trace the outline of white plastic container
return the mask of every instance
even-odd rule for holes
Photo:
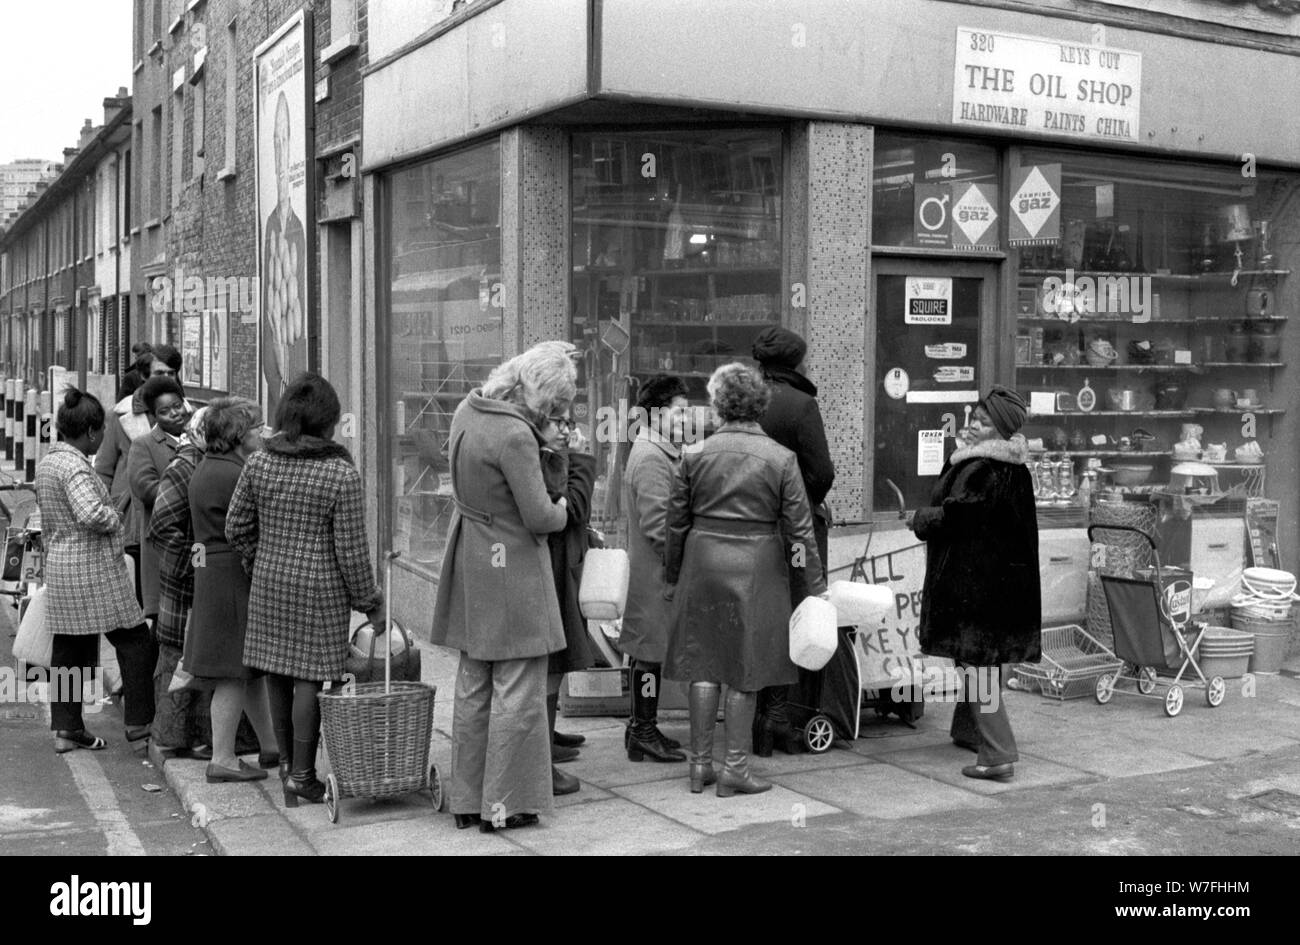
[[[583,565],[583,575],[579,590],[580,611],[587,620],[615,620],[623,617],[630,581],[630,566],[627,552],[622,549],[590,549],[586,554]]]
[[[893,604],[893,592],[888,586],[841,580],[833,582],[829,588],[829,601],[836,608],[838,625],[859,627],[876,625],[887,615]]]
[[[822,669],[835,653],[838,638],[837,629],[838,624],[836,608],[829,601],[810,596],[804,599],[791,615],[789,627],[789,653],[791,661],[800,667],[814,671]]]

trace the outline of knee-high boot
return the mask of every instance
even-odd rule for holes
[[[628,727],[626,748],[628,759],[635,762],[643,761],[647,757],[654,761],[667,763],[686,761],[686,756],[676,747],[671,747],[656,725],[659,696],[660,673],[658,665],[637,661],[633,667],[632,680],[632,718]]]
[[[726,758],[725,765],[717,780],[717,797],[729,797],[736,793],[753,794],[765,792],[771,788],[771,783],[752,775],[749,769],[749,756],[751,745],[753,721],[757,698],[757,692],[743,692],[732,688],[727,695],[725,724],[726,738]]]
[[[775,686],[762,689],[759,694],[759,705],[752,728],[753,753],[761,757],[770,757],[774,746],[789,754],[798,754],[803,752],[802,740],[791,724],[789,716],[789,686]]]
[[[702,793],[705,786],[715,783],[716,777],[712,762],[714,735],[720,696],[720,684],[709,682],[692,682],[689,689],[690,744],[690,789],[692,793]]]

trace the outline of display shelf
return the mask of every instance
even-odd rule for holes
[[[1101,410],[1085,411],[1064,411],[1048,414],[1029,414],[1027,418],[1035,420],[1043,420],[1051,418],[1123,417],[1136,417],[1177,418],[1190,419],[1197,415],[1197,411],[1191,408],[1183,410],[1152,410],[1142,411],[1138,410],[1126,411]]]
[[[1208,323],[1217,324],[1237,323],[1242,321],[1259,322],[1276,322],[1283,323],[1289,321],[1289,316],[1281,315],[1256,316],[1238,315],[1225,315],[1221,316],[1199,316],[1191,320],[1198,324]]]
[[[1202,407],[1194,408],[1195,412],[1199,414],[1242,414],[1246,413],[1270,415],[1279,415],[1285,413],[1285,408],[1253,406],[1251,407]]]
[[[1017,371],[1050,371],[1073,370],[1100,371],[1169,372],[1181,371],[1185,372],[1195,370],[1197,364],[1178,365],[1155,364],[1151,365],[1123,364],[1114,364],[1103,366],[1097,366],[1082,364],[1062,364],[1058,365],[1017,365]]]
[[[761,273],[780,273],[780,266],[775,264],[747,267],[693,267],[677,269],[649,269],[614,267],[574,267],[573,271],[575,275],[623,275],[639,277],[677,277],[711,275],[751,275]]]
[[[1016,313],[1018,320],[1025,323],[1035,323],[1068,327],[1083,325],[1093,326],[1112,325],[1130,325],[1142,328],[1165,325],[1185,325],[1204,320],[1218,320],[1220,319],[1189,318],[1171,318],[1149,319],[1145,321],[1135,321],[1131,318],[1115,317],[1082,317],[1071,321],[1048,315],[1032,315]],[[1277,317],[1282,321],[1286,317]],[[1230,320],[1224,317],[1224,321]]]
[[[1193,283],[1231,283],[1234,273],[1230,271],[1205,273],[1157,273],[1128,271],[1085,270],[1077,269],[1071,271],[1076,279],[1081,277],[1102,278],[1141,278],[1148,277],[1155,281],[1170,283],[1184,282]],[[1062,277],[1067,273],[1067,269],[1021,269],[1018,274],[1022,277]],[[1254,276],[1273,277],[1283,277],[1291,274],[1291,270],[1243,270],[1236,272],[1239,283],[1241,278]]]
[[[1137,458],[1152,457],[1172,457],[1172,451],[1103,450],[1046,450],[1040,451],[1031,451],[1031,455],[1052,455],[1078,458],[1133,457]]]
[[[774,315],[766,319],[746,320],[706,320],[702,321],[660,320],[645,320],[633,317],[632,322],[633,329],[653,327],[684,328],[746,328],[776,324],[780,321],[779,316]]]
[[[1259,362],[1255,363],[1247,362],[1208,361],[1201,362],[1199,366],[1203,368],[1238,368],[1243,369],[1278,368],[1282,368],[1286,366],[1286,362]]]

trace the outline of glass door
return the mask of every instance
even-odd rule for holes
[[[965,425],[969,411],[993,379],[997,272],[995,263],[919,260],[875,257],[874,266],[874,381],[868,392],[868,415],[871,419],[867,458],[874,518],[896,517],[900,505],[909,510],[926,504],[947,456],[954,450],[954,436]]]

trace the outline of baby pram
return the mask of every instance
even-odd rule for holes
[[[1207,703],[1213,708],[1222,704],[1226,691],[1224,680],[1219,675],[1207,680],[1197,662],[1196,653],[1208,625],[1191,621],[1191,582],[1184,580],[1167,581],[1162,571],[1156,542],[1145,531],[1128,525],[1089,526],[1088,533],[1091,542],[1094,529],[1135,532],[1143,537],[1151,548],[1154,567],[1153,580],[1144,580],[1102,575],[1100,579],[1110,616],[1115,654],[1123,663],[1117,672],[1103,674],[1096,680],[1095,697],[1098,703],[1107,704],[1115,693],[1129,694],[1164,700],[1165,713],[1172,718],[1180,712],[1184,701],[1183,680],[1190,666],[1199,681],[1186,684],[1205,690]],[[1191,625],[1196,638],[1189,643],[1186,628]],[[1133,682],[1134,690],[1119,688],[1120,682]],[[1167,684],[1161,680],[1161,675],[1174,677]],[[1163,686],[1168,687],[1162,696],[1155,691]]]
[[[920,669],[911,665],[911,654],[901,654],[898,663],[905,683],[882,682],[881,687],[864,689],[864,684],[875,680],[864,680],[859,633],[874,633],[876,628],[840,627],[836,652],[826,666],[819,671],[799,670],[799,681],[791,690],[789,701],[790,724],[800,731],[805,748],[814,754],[830,750],[835,739],[852,740],[859,737],[863,710],[873,709],[879,717],[894,716],[911,727],[925,712],[920,686],[912,683],[921,679]],[[906,578],[919,583],[924,577],[924,543],[916,543],[876,556],[867,556],[870,540],[862,556],[851,564],[832,570],[830,580],[843,579],[901,587]],[[911,567],[903,567],[899,562],[911,560]]]

